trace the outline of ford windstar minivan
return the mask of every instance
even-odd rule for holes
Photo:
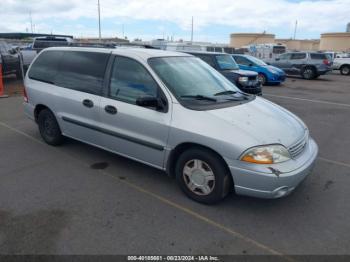
[[[55,146],[64,142],[64,137],[69,137],[132,159],[165,171],[175,176],[181,189],[191,198],[202,203],[213,203],[223,199],[232,189],[238,194],[264,198],[279,198],[287,195],[295,189],[312,170],[318,151],[315,141],[310,137],[309,130],[299,118],[281,107],[265,99],[244,93],[217,71],[197,57],[182,53],[136,48],[105,49],[89,48],[57,47],[43,50],[36,58],[30,67],[25,79],[25,113],[38,124],[40,133],[44,141]]]

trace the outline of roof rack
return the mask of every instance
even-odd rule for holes
[[[160,49],[149,45],[138,44],[128,43],[105,43],[93,42],[81,43],[77,42],[75,43],[71,43],[70,46],[77,47],[83,47],[102,48],[112,48],[112,49],[120,47],[127,47],[134,48],[132,47],[151,49]]]

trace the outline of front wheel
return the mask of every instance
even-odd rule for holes
[[[350,65],[345,65],[340,68],[340,73],[343,75],[350,75]]]
[[[186,151],[180,155],[176,165],[176,178],[180,187],[187,196],[196,201],[207,204],[212,204],[221,200],[229,193],[232,186],[232,180],[231,175],[226,166],[226,163],[217,155],[209,150],[200,148],[194,148]]]
[[[263,74],[259,73],[258,75],[258,79],[261,84],[262,85],[266,85],[267,81],[266,76]]]
[[[61,132],[60,128],[54,115],[51,111],[47,109],[43,109],[39,114],[38,117],[38,124],[40,133],[43,139],[47,144],[55,146],[62,144],[64,140],[64,138]]]

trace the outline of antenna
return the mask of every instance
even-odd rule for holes
[[[100,13],[100,0],[98,0],[98,19],[99,33],[99,40],[101,43],[101,28]]]
[[[192,15],[192,19],[191,30],[191,45],[193,42],[193,30],[194,20]]]
[[[298,21],[296,20],[295,24],[294,35],[293,39],[295,40],[296,39],[296,35],[297,31]]]

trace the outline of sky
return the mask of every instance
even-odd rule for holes
[[[298,21],[297,38],[302,39],[312,39],[319,38],[321,33],[328,32],[343,32],[350,21],[350,0],[196,0],[101,0],[101,24],[103,37],[127,37],[131,40],[138,38],[145,40],[167,37],[177,39],[190,40],[191,32],[191,18],[194,17],[194,40],[218,43],[228,43],[230,34],[240,32],[264,32],[276,34],[277,38],[291,38],[294,33],[295,22]],[[32,32],[31,18],[34,32],[41,33],[68,34],[77,37],[98,37],[97,0],[46,0],[0,0],[0,32]]]

